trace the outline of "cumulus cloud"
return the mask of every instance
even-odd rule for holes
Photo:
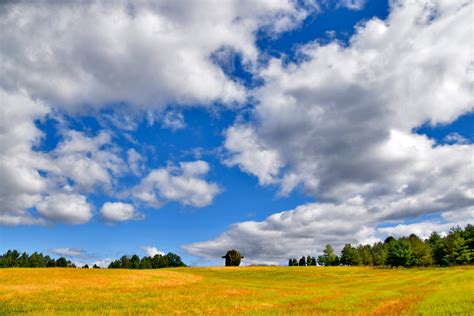
[[[43,218],[53,222],[59,222],[69,224],[82,224],[90,220],[92,216],[92,211],[93,207],[88,203],[85,196],[76,194],[69,194],[59,193],[47,196],[35,206],[38,212]]]
[[[152,117],[166,108],[171,110],[164,116],[163,126],[174,129],[184,128],[185,124],[182,114],[173,110],[172,106],[208,106],[216,103],[233,106],[246,100],[248,91],[237,81],[229,78],[211,56],[217,51],[227,49],[241,56],[246,68],[256,67],[259,53],[255,43],[258,29],[272,36],[295,27],[316,7],[298,5],[290,0],[268,1],[216,1],[210,0],[190,3],[144,1],[132,4],[128,1],[105,2],[101,1],[89,1],[73,4],[65,2],[45,1],[34,3],[17,1],[0,3],[0,37],[2,41],[0,52],[0,111],[1,117],[0,138],[0,225],[41,224],[58,219],[65,222],[70,221],[64,212],[71,209],[56,210],[50,201],[56,198],[78,201],[78,196],[100,189],[113,193],[116,179],[130,170],[136,177],[144,173],[143,158],[134,150],[128,150],[126,165],[119,150],[113,144],[112,134],[104,131],[92,136],[84,132],[68,130],[66,126],[61,127],[62,140],[52,152],[41,152],[34,149],[41,141],[43,134],[35,125],[35,120],[44,119],[47,114],[90,114],[89,109],[114,108],[100,118],[123,130],[134,130],[137,126],[137,120],[145,111]],[[157,182],[172,183],[172,189],[158,189],[164,200],[178,200],[187,205],[203,206],[209,204],[218,190],[216,185],[207,183],[197,176],[170,176]],[[72,214],[71,223],[83,222],[88,216],[76,217]],[[43,211],[34,212],[36,205]],[[188,199],[184,192],[191,192]],[[188,185],[197,185],[192,190]]]
[[[206,161],[199,160],[192,162],[183,162],[176,166],[170,166],[153,170],[133,189],[133,196],[137,199],[155,207],[159,207],[169,201],[174,201],[186,205],[197,207],[203,207],[209,205],[221,190],[217,184],[208,182],[203,177],[209,172],[209,166]]]
[[[383,215],[366,210],[360,199],[354,198],[343,204],[321,203],[310,203],[299,206],[295,209],[276,213],[261,221],[249,221],[236,223],[223,233],[212,240],[183,245],[182,248],[191,255],[208,259],[220,258],[229,249],[238,249],[246,258],[244,264],[284,264],[291,257],[299,257],[303,255],[312,255],[321,254],[326,244],[331,244],[338,253],[346,243],[359,244],[370,244],[381,241],[391,235],[396,237],[407,236],[414,233],[423,238],[427,238],[434,231],[444,234],[457,225],[464,226],[474,220],[474,208],[465,213],[466,217],[452,221],[435,220],[425,221],[409,224],[400,224],[393,226],[377,227],[383,220]]]
[[[183,249],[190,254],[206,258],[217,258],[223,255],[229,249],[239,249],[246,258],[246,264],[259,263],[280,264],[291,256],[298,257],[302,255],[321,253],[327,243],[331,243],[337,250],[346,242],[372,242],[378,239],[374,237],[375,231],[370,225],[371,220],[368,211],[357,203],[343,205],[312,203],[297,207],[296,209],[273,214],[261,222],[249,221],[235,224],[214,240],[184,245]]]
[[[61,256],[68,257],[84,257],[86,256],[86,252],[82,249],[78,248],[53,248],[49,250],[50,253]]]
[[[270,184],[275,182],[275,178],[278,174],[280,169],[283,165],[277,150],[267,148],[255,134],[255,132],[250,126],[236,125],[227,129],[225,133],[225,142],[224,146],[230,154],[230,157],[223,161],[227,166],[239,166],[241,170],[257,176],[260,184]]]
[[[103,219],[108,222],[119,222],[131,220],[136,220],[143,219],[143,215],[135,210],[135,207],[131,204],[119,202],[107,202],[103,204],[100,212]]]
[[[0,11],[0,36],[2,43],[0,71],[3,75],[0,84],[9,89],[26,89],[30,94],[71,110],[79,110],[86,105],[99,107],[113,103],[133,104],[143,108],[156,108],[171,103],[187,105],[203,104],[208,105],[215,101],[230,104],[245,101],[246,91],[239,83],[227,78],[219,66],[213,63],[210,57],[213,52],[223,47],[230,47],[243,56],[246,64],[256,60],[258,53],[255,43],[255,32],[261,28],[275,34],[292,28],[304,19],[311,7],[300,8],[292,1],[202,1],[189,3],[144,1],[133,3],[124,0],[111,2],[90,1],[73,4],[66,2],[44,1],[37,3],[19,2],[5,3]]]
[[[2,121],[0,131],[0,224],[12,225],[27,224],[44,224],[56,221],[75,224],[86,222],[90,217],[90,207],[81,194],[89,192],[98,185],[110,187],[113,181],[111,177],[121,175],[126,168],[124,163],[111,144],[111,136],[104,131],[95,136],[90,137],[81,132],[65,129],[61,130],[62,138],[54,150],[48,152],[36,150],[35,147],[40,146],[44,134],[36,126],[35,121],[44,119],[45,115],[51,113],[51,108],[41,101],[35,101],[28,95],[22,92],[14,93],[0,89],[0,112]],[[65,201],[64,207],[53,204]],[[38,212],[31,212],[36,208]],[[76,211],[75,206],[80,206]]]
[[[423,199],[434,203],[433,207],[442,210],[461,207],[473,201],[469,189],[473,184],[468,171],[473,169],[472,161],[473,147],[466,145],[437,146],[425,136],[414,134],[412,130],[427,121],[433,123],[448,123],[472,109],[471,87],[473,83],[470,75],[472,60],[468,52],[470,8],[460,3],[439,3],[434,9],[419,2],[393,4],[391,14],[386,22],[375,18],[360,26],[346,48],[335,42],[325,45],[315,43],[304,46],[300,51],[308,57],[299,64],[286,64],[281,60],[274,58],[261,74],[266,84],[254,92],[258,101],[253,114],[253,122],[235,125],[227,130],[224,146],[230,155],[228,162],[257,177],[261,184],[280,183],[283,194],[289,192],[299,184],[309,193],[324,201],[342,202],[359,194],[371,208],[380,208],[393,202],[393,209],[408,209],[411,205],[423,212]],[[437,14],[433,19],[427,19],[435,8]],[[448,198],[457,194],[459,199]],[[443,50],[440,45],[450,48]]]
[[[140,247],[147,255],[148,256],[154,257],[156,255],[165,255],[165,253],[159,250],[155,247],[151,246],[142,246]]]
[[[375,18],[359,25],[347,47],[335,41],[323,45],[317,42],[302,46],[299,53],[305,58],[293,64],[274,57],[260,73],[265,83],[253,92],[257,102],[249,122],[238,122],[227,130],[224,146],[229,155],[227,163],[256,176],[263,185],[279,185],[282,194],[288,193],[298,186],[318,200],[318,204],[305,205],[292,211],[278,213],[261,222],[245,222],[236,224],[214,240],[185,246],[186,250],[195,255],[215,256],[233,245],[260,261],[281,259],[285,250],[286,256],[318,252],[328,240],[339,246],[343,240],[360,242],[386,234],[400,232],[406,226],[421,233],[437,227],[442,230],[451,225],[473,221],[474,181],[472,177],[474,146],[464,143],[439,144],[425,136],[413,132],[421,124],[448,124],[461,115],[472,111],[472,58],[470,50],[472,3],[468,1],[455,2],[437,1],[399,1],[391,3],[391,13],[385,22]],[[429,213],[439,219],[436,225],[400,226],[378,230],[381,224],[393,226]],[[284,217],[304,220],[287,221]]]
[[[80,132],[72,130],[68,130],[63,133],[64,139],[51,154],[54,157],[52,162],[59,170],[60,174],[72,180],[82,190],[91,190],[98,184],[106,185],[111,185],[112,175],[116,176],[122,174],[126,168],[123,161],[113,150],[111,144],[111,136],[107,132],[101,131],[97,136],[89,137]]]
[[[43,155],[32,150],[32,146],[37,145],[44,135],[35,125],[33,121],[49,113],[49,108],[41,102],[32,101],[25,93],[8,93],[0,88],[0,116],[1,120],[0,129],[0,224],[6,224],[13,225],[22,223],[29,224],[39,223],[26,211],[42,199],[41,193],[48,187],[47,181],[40,175],[39,170],[47,165],[47,161]]]

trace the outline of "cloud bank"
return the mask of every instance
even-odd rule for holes
[[[344,241],[357,243],[376,239],[382,235],[406,233],[410,228],[424,236],[432,230],[444,230],[451,225],[474,221],[474,146],[453,135],[449,137],[451,144],[440,144],[424,135],[415,134],[414,130],[422,124],[446,124],[473,110],[473,63],[470,45],[472,5],[469,1],[459,2],[434,1],[426,2],[397,1],[391,3],[391,13],[385,22],[375,18],[360,24],[347,47],[336,41],[323,45],[317,42],[300,47],[301,61],[288,64],[276,57],[259,73],[266,84],[252,92],[258,101],[249,122],[238,122],[226,131],[224,146],[228,154],[225,163],[257,177],[261,185],[277,185],[284,196],[298,187],[317,199],[319,203],[303,205],[292,210],[275,214],[260,222],[244,222],[235,224],[216,239],[183,246],[189,253],[214,258],[227,249],[238,248],[251,260],[276,263],[290,256],[319,252],[328,241],[340,247]],[[396,224],[423,215],[437,215],[436,221],[422,221],[415,225],[400,224],[392,228],[379,228],[381,224]]]

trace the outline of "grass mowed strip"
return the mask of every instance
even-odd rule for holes
[[[0,314],[32,314],[36,315],[55,314],[156,314],[160,313],[181,314],[289,314],[371,314],[375,315],[400,314],[474,314],[474,267],[466,267],[418,269],[380,269],[361,267],[239,267],[235,268],[183,268],[151,270],[69,269],[54,268],[44,269],[0,269]]]

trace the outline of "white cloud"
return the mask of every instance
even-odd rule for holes
[[[141,175],[144,169],[145,158],[133,148],[132,148],[127,151],[127,162],[130,169],[134,175],[139,176]]]
[[[58,168],[60,174],[73,180],[78,187],[84,191],[90,191],[98,184],[109,186],[112,184],[112,175],[118,176],[125,171],[125,166],[123,161],[113,150],[111,143],[111,136],[107,133],[102,131],[96,137],[89,137],[78,131],[69,130],[64,132],[64,139],[52,153],[53,159],[52,163]]]
[[[319,202],[298,207],[294,210],[275,214],[260,222],[239,222],[213,240],[183,246],[189,253],[208,258],[217,256],[234,247],[255,262],[279,262],[292,256],[319,252],[328,241],[339,248],[344,242],[365,242],[375,240],[388,233],[401,234],[411,229],[425,236],[430,229],[444,230],[450,226],[474,221],[474,180],[472,176],[474,149],[472,144],[439,144],[423,135],[414,134],[413,130],[424,123],[448,124],[461,115],[472,111],[472,58],[470,54],[472,2],[438,1],[398,1],[392,3],[390,15],[386,22],[375,18],[360,25],[346,48],[335,41],[325,45],[313,43],[301,47],[300,53],[306,57],[297,63],[289,63],[275,58],[260,72],[265,84],[253,91],[256,102],[250,121],[243,123],[239,121],[227,131],[224,147],[229,154],[228,163],[256,176],[261,184],[278,184],[282,193],[288,193],[299,185]],[[406,225],[406,219],[420,221],[420,216],[429,214],[438,220]],[[382,224],[396,227],[379,228]]]
[[[227,129],[224,136],[226,137],[224,147],[232,155],[223,162],[229,166],[233,166],[237,165],[244,171],[257,176],[261,185],[270,184],[275,182],[275,177],[278,176],[280,169],[283,165],[277,151],[267,148],[256,136],[254,131],[251,127],[240,125],[236,125]]]
[[[315,7],[298,8],[293,1],[205,1],[186,3],[145,1],[132,4],[126,0],[114,2],[88,1],[72,5],[66,2],[44,1],[34,4],[18,1],[2,3],[0,9],[0,36],[2,43],[0,54],[0,112],[1,116],[0,139],[0,224],[12,225],[27,224],[42,224],[56,220],[70,222],[84,222],[88,216],[75,217],[73,209],[58,210],[48,201],[55,196],[67,196],[76,200],[79,195],[102,189],[111,194],[115,190],[117,178],[129,171],[139,177],[143,171],[141,155],[130,149],[127,154],[128,169],[121,156],[121,152],[113,143],[112,135],[106,131],[93,136],[61,126],[60,132],[63,138],[53,152],[40,152],[32,149],[39,144],[44,134],[35,126],[34,120],[43,119],[49,113],[60,116],[65,112],[71,115],[97,113],[89,109],[114,108],[110,115],[104,114],[106,121],[123,130],[133,130],[137,125],[137,120],[146,112],[152,117],[167,107],[173,115],[165,115],[164,126],[176,129],[185,126],[182,114],[173,111],[172,106],[209,106],[219,102],[231,106],[246,100],[247,91],[241,84],[228,78],[212,58],[213,53],[224,48],[241,55],[246,68],[255,67],[259,52],[255,44],[257,30],[262,28],[271,35],[296,27]],[[209,204],[218,191],[218,187],[201,179],[201,175],[191,176],[175,176],[167,169],[168,174],[158,182],[171,183],[171,189],[160,188],[160,199],[177,201],[199,207]],[[34,212],[36,205],[43,211]],[[64,191],[70,195],[56,195]]]
[[[181,247],[189,254],[206,259],[218,259],[230,249],[238,249],[245,257],[243,264],[283,264],[287,262],[287,258],[322,254],[325,244],[331,244],[338,253],[346,243],[359,244],[372,244],[383,240],[390,235],[397,237],[408,236],[413,233],[423,238],[427,238],[434,231],[443,234],[447,233],[449,229],[457,225],[464,226],[474,221],[474,208],[464,213],[465,217],[461,219],[457,218],[452,221],[437,220],[423,221],[416,223],[377,227],[384,220],[382,215],[364,208],[363,201],[359,198],[354,198],[343,204],[319,203],[311,203],[299,206],[292,210],[276,213],[266,218],[262,221],[252,221],[240,222],[232,225],[223,233],[212,240],[184,245]],[[385,221],[387,225],[391,221]]]
[[[68,224],[82,224],[88,222],[92,216],[92,206],[87,201],[85,195],[57,193],[52,195],[46,196],[43,201],[39,202],[36,206],[38,213],[44,218],[53,222],[60,222]]]
[[[469,144],[469,140],[458,133],[457,132],[453,132],[453,133],[448,134],[443,140],[448,143],[455,144]]]
[[[83,109],[85,104],[99,107],[113,103],[133,104],[143,108],[161,107],[170,103],[188,105],[204,104],[208,105],[215,101],[230,104],[245,101],[246,91],[241,85],[227,78],[219,66],[213,63],[210,57],[213,52],[223,47],[229,47],[243,55],[246,64],[256,60],[258,53],[255,43],[255,32],[262,27],[272,34],[288,30],[299,24],[311,8],[299,8],[291,1],[203,1],[182,3],[178,2],[146,1],[131,3],[125,0],[112,2],[92,1],[76,3],[45,1],[32,5],[26,2],[15,2],[2,5],[0,24],[0,36],[2,43],[0,71],[2,75],[0,85],[12,89],[25,89],[34,97],[39,97],[61,107],[77,110]]]
[[[313,203],[300,206],[293,210],[273,214],[261,222],[251,221],[243,222],[232,225],[228,230],[213,240],[184,245],[183,249],[193,255],[205,258],[219,258],[229,249],[237,249],[246,257],[245,264],[265,262],[271,264],[279,264],[285,261],[290,257],[298,257],[302,255],[315,255],[321,253],[327,243],[331,243],[338,251],[344,243],[372,242],[378,240],[374,235],[376,231],[369,226],[371,220],[369,212],[356,203],[344,205]]]
[[[165,255],[165,253],[159,250],[155,247],[149,246],[142,246],[140,247],[147,255],[148,256],[153,257],[158,254],[161,255]]]
[[[354,10],[360,10],[365,6],[366,0],[342,0],[341,2],[340,0],[339,6],[349,8],[347,9]]]
[[[300,183],[305,191],[323,201],[340,203],[360,194],[368,209],[400,214],[454,210],[474,202],[470,189],[474,184],[469,172],[473,167],[473,145],[450,145],[437,146],[425,136],[414,134],[412,130],[427,121],[436,124],[448,123],[472,109],[472,59],[469,54],[469,41],[470,5],[456,2],[442,2],[433,7],[419,2],[393,4],[391,13],[386,23],[375,18],[360,26],[347,47],[343,47],[337,41],[324,45],[313,43],[302,47],[300,52],[308,57],[299,64],[285,64],[281,59],[272,59],[261,75],[266,83],[254,92],[257,101],[251,122],[244,124],[239,122],[227,130],[224,146],[230,155],[226,162],[256,176],[261,184],[280,184],[282,193],[287,193]]]
[[[53,248],[49,250],[50,253],[61,256],[68,257],[84,257],[86,254],[84,250],[77,248]]]
[[[103,219],[108,222],[119,222],[123,221],[143,219],[143,215],[136,211],[134,206],[130,204],[126,203],[118,202],[107,202],[103,204],[100,212]]]
[[[183,115],[181,112],[171,111],[167,111],[164,115],[162,119],[162,126],[166,128],[168,128],[174,131],[185,128],[186,126]]]
[[[200,160],[192,162],[183,162],[178,166],[171,166],[153,170],[133,190],[133,196],[139,200],[147,203],[155,207],[159,207],[164,203],[171,201],[179,202],[184,205],[190,205],[196,207],[203,207],[209,205],[221,190],[217,184],[207,182],[203,177],[209,172],[209,166],[205,161]]]
[[[0,208],[0,224],[14,225],[19,224],[37,224],[41,222],[31,216],[27,210],[43,199],[41,193],[46,190],[48,186],[46,179],[38,172],[47,166],[47,160],[43,154],[33,151],[32,146],[36,145],[41,141],[43,134],[35,125],[33,121],[40,118],[49,112],[49,108],[41,102],[31,100],[25,93],[8,93],[0,89]]]

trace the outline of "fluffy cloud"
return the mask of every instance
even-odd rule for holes
[[[111,137],[108,133],[102,132],[92,138],[80,132],[71,130],[62,130],[62,139],[53,151],[47,152],[35,150],[35,147],[40,145],[44,135],[35,124],[35,120],[43,120],[44,116],[51,112],[51,108],[40,101],[35,101],[25,93],[12,93],[0,89],[0,112],[2,119],[0,131],[0,224],[12,225],[25,224],[42,224],[56,221],[75,224],[86,222],[90,217],[90,208],[81,193],[89,192],[98,185],[108,187],[112,185],[112,176],[118,176],[126,170],[126,166],[111,144]],[[60,209],[54,203],[63,201],[67,203]],[[38,211],[35,216],[30,210],[36,207]],[[66,212],[71,212],[70,217]],[[73,208],[79,206],[77,210]]]
[[[230,157],[223,162],[229,166],[233,166],[237,165],[244,171],[257,176],[260,184],[270,184],[275,182],[275,177],[278,176],[279,171],[282,166],[281,158],[276,150],[269,149],[259,142],[261,141],[256,137],[255,132],[250,126],[236,125],[226,130],[225,135],[226,138],[224,146],[230,154]]]
[[[190,205],[196,207],[203,207],[209,205],[220,191],[218,184],[207,182],[203,177],[209,172],[209,165],[204,161],[199,160],[192,162],[183,162],[178,166],[171,166],[154,170],[149,173],[134,190],[134,197],[155,207],[159,207],[163,204],[169,201],[173,201],[178,202],[184,205]]]
[[[434,230],[443,234],[456,225],[463,226],[474,221],[474,208],[465,211],[463,219],[456,218],[452,221],[432,220],[409,224],[401,224],[389,227],[376,227],[383,219],[383,215],[365,209],[361,199],[354,198],[343,204],[321,203],[311,203],[300,206],[294,209],[273,214],[262,221],[249,221],[233,224],[230,228],[213,240],[189,244],[182,246],[185,251],[192,255],[208,259],[220,258],[228,249],[239,249],[245,257],[244,264],[284,264],[291,257],[299,257],[303,255],[314,255],[322,253],[326,244],[331,244],[338,253],[346,243],[359,244],[370,244],[380,241],[391,235],[396,237],[407,236],[414,233],[423,238],[427,238]]]
[[[126,203],[118,202],[107,202],[103,204],[100,212],[103,219],[108,222],[116,222],[141,219],[143,218],[143,215],[137,212],[136,211],[134,206],[130,204]]]
[[[159,250],[155,247],[149,246],[141,246],[140,248],[149,256],[153,257],[158,254],[160,255],[164,255],[165,253]]]
[[[371,241],[375,239],[371,236],[375,231],[367,226],[368,212],[356,203],[345,205],[324,204],[314,203],[300,206],[295,209],[274,214],[260,222],[252,221],[243,222],[232,225],[229,229],[214,240],[190,244],[182,247],[190,254],[207,258],[217,258],[223,255],[229,249],[239,249],[247,259],[245,264],[256,263],[262,263],[277,264],[287,260],[289,256],[298,257],[302,255],[321,253],[325,244],[330,243],[337,248],[347,242]]]
[[[461,207],[474,201],[470,188],[473,184],[468,171],[473,169],[472,161],[473,147],[469,145],[439,146],[424,136],[415,134],[411,131],[424,122],[447,123],[472,109],[470,90],[472,86],[472,61],[469,55],[469,36],[470,7],[461,3],[443,2],[435,6],[411,2],[393,5],[391,14],[386,22],[374,19],[359,27],[347,48],[336,42],[323,46],[316,43],[310,44],[300,50],[307,57],[299,64],[285,65],[280,59],[273,59],[262,73],[265,84],[254,92],[259,102],[254,111],[253,123],[238,124],[228,129],[224,146],[230,154],[229,163],[257,176],[261,184],[280,183],[284,194],[299,184],[309,193],[324,201],[342,202],[359,194],[374,209],[394,202],[393,209],[408,209],[410,205],[423,211],[422,200],[435,202],[433,207],[442,210]],[[459,195],[457,201],[448,197]]]
[[[307,9],[298,8],[292,1],[209,1],[189,2],[143,1],[132,4],[128,1],[88,1],[72,5],[66,2],[43,1],[39,3],[17,2],[3,4],[0,13],[0,36],[2,43],[0,71],[3,75],[0,85],[9,89],[26,89],[32,96],[41,98],[59,106],[78,110],[85,105],[98,106],[114,103],[134,104],[142,108],[161,107],[169,103],[190,104],[209,104],[215,101],[226,103],[241,102],[246,98],[246,91],[240,84],[226,77],[219,65],[214,64],[210,56],[219,49],[228,48],[242,55],[247,64],[256,60],[258,53],[255,43],[255,32],[261,28],[272,34],[287,30],[298,24],[308,13]]]
[[[39,170],[47,166],[47,161],[43,154],[33,151],[32,146],[38,144],[43,135],[36,127],[33,121],[43,116],[49,112],[49,108],[42,103],[33,101],[25,93],[7,93],[0,88],[0,115],[1,119],[0,130],[0,224],[16,225],[20,223],[31,224],[39,223],[37,219],[32,218],[27,210],[43,199],[41,193],[47,189],[48,185],[47,181],[40,175]]]
[[[290,0],[268,1],[205,1],[186,3],[142,1],[134,4],[124,0],[115,2],[89,1],[73,4],[64,2],[44,1],[32,4],[27,1],[3,2],[0,6],[0,37],[2,41],[0,52],[0,112],[1,116],[0,139],[0,225],[41,224],[56,220],[73,223],[83,222],[89,218],[86,203],[79,202],[81,194],[88,194],[98,189],[113,193],[116,179],[128,171],[139,177],[144,171],[143,159],[135,150],[129,150],[127,154],[128,169],[119,151],[112,143],[112,135],[106,131],[93,136],[61,127],[62,140],[52,152],[40,152],[34,149],[45,135],[35,126],[35,120],[41,120],[49,113],[85,114],[91,108],[96,109],[113,106],[114,110],[103,117],[122,130],[132,130],[137,127],[136,118],[142,110],[159,113],[166,108],[170,108],[163,118],[163,126],[175,129],[185,127],[183,116],[171,108],[175,105],[184,106],[210,105],[216,102],[231,106],[246,100],[247,91],[238,81],[228,78],[217,61],[211,58],[216,51],[225,51],[240,55],[246,68],[254,67],[259,56],[255,43],[257,30],[274,35],[297,26],[316,6],[300,7]],[[174,171],[165,168],[143,182],[152,182],[149,189],[160,195],[159,200],[172,200],[199,207],[209,204],[218,190],[217,185],[207,183],[197,175],[173,175]],[[81,216],[76,216],[72,208],[58,209],[51,203],[55,198],[80,205]],[[163,188],[163,184],[171,184],[170,188]]]
[[[68,224],[82,224],[90,220],[92,216],[92,206],[87,201],[85,196],[74,194],[67,194],[60,193],[47,196],[35,206],[38,212],[43,218],[53,222],[60,222]]]
[[[437,1],[398,1],[392,3],[390,16],[385,22],[375,18],[360,25],[347,47],[335,41],[325,45],[313,43],[301,47],[300,54],[305,57],[297,63],[289,63],[273,58],[260,74],[265,83],[253,92],[257,102],[250,123],[239,122],[227,130],[224,146],[230,156],[226,162],[256,176],[261,184],[278,184],[283,195],[300,186],[321,203],[302,206],[291,211],[278,213],[261,222],[245,222],[236,224],[214,240],[183,247],[192,254],[213,257],[234,246],[247,253],[247,257],[261,262],[281,260],[289,256],[318,252],[328,240],[338,246],[343,242],[361,242],[389,234],[405,233],[409,227],[425,236],[428,230],[438,228],[443,231],[450,226],[474,220],[474,183],[472,178],[474,145],[465,143],[439,144],[425,136],[414,133],[414,129],[427,122],[433,125],[450,123],[462,114],[472,111],[472,58],[470,50],[472,3]],[[409,226],[402,222],[408,218],[414,219],[425,214],[436,216],[438,221]],[[401,224],[393,228],[377,229],[383,225]]]
[[[111,149],[111,137],[107,132],[102,132],[94,137],[89,137],[80,132],[69,130],[63,134],[64,139],[52,153],[53,159],[53,163],[59,170],[62,175],[72,180],[82,190],[92,190],[97,184],[110,185],[112,175],[116,176],[121,174],[125,171],[124,161]]]

